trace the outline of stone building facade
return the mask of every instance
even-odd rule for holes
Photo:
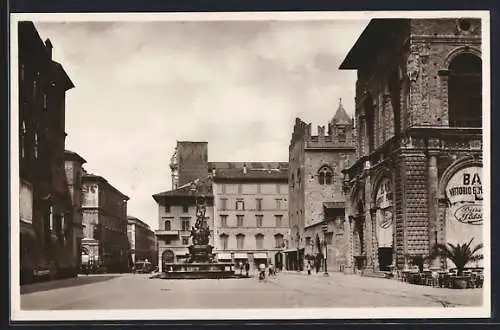
[[[82,202],[84,233],[82,241],[82,258],[87,262],[81,262],[93,264],[105,272],[128,272],[130,265],[130,255],[127,231],[127,202],[129,198],[110,184],[104,177],[84,172],[82,179]]]
[[[72,223],[73,231],[71,239],[72,252],[73,266],[76,272],[81,269],[81,241],[83,237],[83,224],[82,201],[82,196],[81,192],[82,186],[82,178],[84,169],[81,167],[87,162],[81,156],[74,152],[67,150],[65,152],[65,167],[66,179],[72,203]]]
[[[285,240],[289,235],[288,212],[288,163],[236,162],[210,162],[209,166],[213,183],[214,209],[214,245],[218,260],[237,263],[249,263],[251,269],[256,268],[261,263],[272,263],[279,268],[283,267],[283,251],[285,247]]]
[[[20,277],[21,285],[36,280],[72,276],[76,276],[73,239],[73,204],[69,191],[65,173],[65,102],[66,92],[74,87],[72,82],[61,65],[52,59],[52,45],[50,40],[42,41],[33,23],[28,21],[18,22],[18,95],[19,131],[20,215]]]
[[[306,124],[297,117],[289,148],[289,215],[291,232],[289,244],[286,254],[288,269],[302,269],[304,265],[304,258],[318,264],[324,264],[326,258],[328,269],[338,271],[346,262],[347,235],[344,235],[345,201],[343,190],[343,180],[342,169],[352,163],[355,157],[355,141],[356,137],[353,120],[348,116],[340,101],[337,111],[332,119],[328,124],[328,132],[324,126],[318,126],[318,135],[311,135],[311,124]],[[323,230],[324,225],[327,229],[326,234]]]
[[[189,251],[188,247],[192,244],[190,235],[192,226],[194,226],[196,221],[196,198],[197,194],[204,195],[207,203],[206,214],[206,220],[209,227],[212,228],[210,237],[209,244],[213,246],[213,223],[214,215],[212,189],[212,182],[206,178],[203,180],[193,181],[178,187],[177,189],[167,191],[153,195],[153,197],[158,205],[158,230],[154,231],[158,244],[158,263],[160,273],[164,268],[165,263],[181,262],[186,261]],[[195,181],[199,185],[198,192],[195,191],[194,185]]]
[[[464,243],[473,238],[475,243],[482,243],[482,90],[481,21],[477,19],[375,19],[371,21],[345,59],[340,68],[357,70],[356,97],[356,120],[358,128],[357,159],[345,172],[345,187],[347,206],[345,230],[349,236],[348,270],[360,269],[376,272],[405,267],[410,256],[429,254],[436,243]],[[437,267],[453,266],[444,260],[436,260],[432,266]]]
[[[157,255],[155,237],[155,233],[151,230],[149,225],[137,218],[129,215],[127,218],[128,219],[127,230],[128,239],[130,246],[130,250],[131,260],[134,264],[139,261],[148,261],[154,266],[156,266]]]

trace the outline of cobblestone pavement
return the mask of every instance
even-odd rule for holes
[[[104,309],[153,309],[176,308],[277,308],[300,307],[314,308],[325,307],[401,307],[406,306],[425,307],[440,306],[444,307],[465,306],[480,306],[482,299],[482,289],[474,289],[458,290],[418,286],[387,279],[363,277],[332,272],[327,278],[319,274],[308,275],[301,273],[281,273],[276,276],[260,281],[255,277],[245,279],[205,280],[171,280],[151,279],[146,275],[133,274],[113,275],[93,275],[46,283],[39,283],[24,287],[21,297],[21,309],[27,310]]]

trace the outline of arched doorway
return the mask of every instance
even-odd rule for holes
[[[162,254],[162,268],[165,272],[166,268],[166,264],[170,263],[174,263],[175,257],[174,252],[171,250],[165,250]]]

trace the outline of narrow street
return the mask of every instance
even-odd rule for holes
[[[21,301],[21,309],[26,310],[124,309],[225,308],[299,308],[344,307],[433,307],[480,306],[482,299],[482,289],[457,290],[417,286],[386,279],[362,277],[337,273],[331,273],[329,277],[324,277],[320,274],[306,275],[302,273],[281,273],[275,278],[271,278],[261,282],[256,278],[219,280],[171,280],[149,279],[147,275],[129,274],[81,276],[77,278],[29,285],[22,288]]]

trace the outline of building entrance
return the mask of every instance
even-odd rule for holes
[[[393,248],[391,247],[380,247],[382,248],[378,248],[378,255],[379,267],[380,271],[391,271],[390,266],[392,265],[393,261]]]

